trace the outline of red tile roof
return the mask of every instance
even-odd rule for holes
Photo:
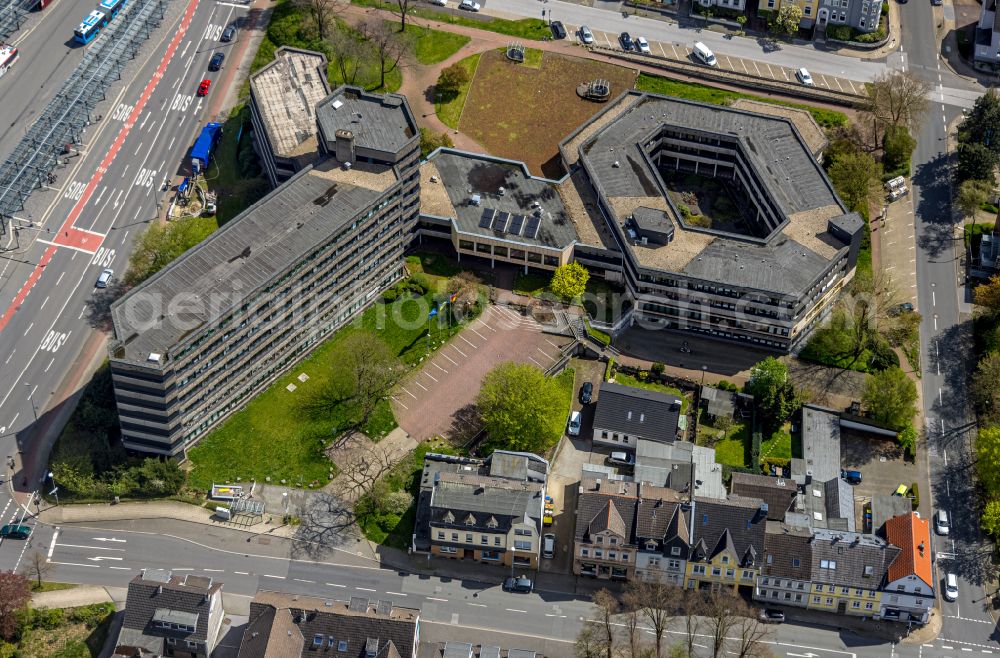
[[[903,550],[889,567],[888,576],[890,582],[912,575],[919,577],[928,585],[933,587],[930,534],[928,520],[919,518],[914,512],[894,517],[885,523],[886,540]]]

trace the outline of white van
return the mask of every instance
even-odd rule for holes
[[[717,66],[718,62],[715,56],[711,50],[701,42],[696,42],[693,47],[693,53],[695,57],[703,63],[709,66]]]
[[[550,559],[554,557],[555,547],[555,535],[550,533],[544,535],[542,547],[542,558]]]

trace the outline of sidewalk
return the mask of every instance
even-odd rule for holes
[[[114,603],[118,606],[123,607],[127,594],[127,588],[118,587],[90,585],[80,585],[70,589],[36,593],[32,595],[32,606],[36,608],[66,608],[77,607],[99,603]]]

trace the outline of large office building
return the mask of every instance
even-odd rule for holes
[[[381,292],[403,275],[403,252],[410,241],[418,210],[419,138],[415,122],[404,96],[372,94],[344,85],[316,105],[318,159],[113,305],[114,338],[110,346],[111,369],[125,448],[167,455],[180,455],[189,444],[231,414],[320,341],[376,300]]]

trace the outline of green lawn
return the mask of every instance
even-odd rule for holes
[[[481,54],[477,53],[461,60],[455,64],[466,69],[469,75],[469,83],[462,86],[454,97],[447,98],[439,97],[435,98],[435,111],[438,117],[445,125],[457,130],[462,111],[480,59]]]
[[[408,23],[406,32],[413,38],[414,50],[414,56],[419,63],[426,65],[436,64],[447,59],[468,43],[471,39],[467,36],[433,29],[415,25]]]
[[[454,276],[464,270],[457,263],[453,262],[442,254],[437,252],[418,252],[409,253],[405,258],[407,267],[411,274],[416,273],[422,273],[430,277],[434,277],[442,280]]]
[[[73,608],[30,608],[25,613],[17,615],[14,643],[2,643],[5,656],[22,656],[34,658],[87,658],[100,655],[105,641],[111,629],[111,623],[114,617],[115,607],[113,603],[101,603]]]
[[[679,389],[648,381],[642,381],[630,375],[618,371],[615,376],[615,383],[633,387],[661,392],[675,396],[682,400],[682,414],[686,412],[689,402]]]
[[[261,170],[252,146],[252,134],[249,108],[243,103],[232,110],[224,124],[222,136],[204,175],[210,189],[218,193],[217,220],[221,226],[267,194],[271,188]]]
[[[715,449],[717,463],[740,467],[749,467],[749,462],[751,437],[748,424],[735,421],[726,431],[722,439],[715,439],[721,430],[713,426],[703,412],[698,426],[697,445],[709,446]],[[761,463],[765,458],[792,459],[792,442],[788,424],[761,443],[760,457]]]
[[[423,7],[417,5],[409,10],[408,15],[455,25],[460,25],[503,34],[523,39],[540,40],[544,37],[551,36],[551,32],[544,20],[538,19],[527,19],[511,20],[496,18],[488,18],[478,19]],[[398,6],[393,2],[385,2],[381,0],[351,0],[354,5],[378,8],[390,11],[398,11]]]
[[[68,583],[52,582],[43,580],[41,586],[39,586],[37,580],[32,580],[31,585],[31,591],[34,593],[38,593],[54,591],[58,591],[76,588],[79,585]]]
[[[525,48],[525,59],[523,63],[524,66],[537,69],[541,68],[543,54],[543,50],[532,48]]]
[[[846,115],[837,111],[819,108],[804,104],[788,102],[709,86],[697,83],[682,82],[644,73],[640,73],[635,89],[695,101],[725,106],[734,100],[742,98],[806,110],[810,112],[818,124],[824,128],[846,125],[847,121]]]
[[[431,293],[388,306],[377,304],[371,307],[356,321],[323,344],[303,362],[298,364],[193,448],[188,455],[193,468],[189,475],[189,484],[194,488],[207,489],[212,483],[271,479],[275,483],[283,479],[296,486],[306,486],[313,482],[323,485],[336,473],[335,467],[326,457],[323,450],[337,434],[357,420],[356,409],[346,403],[323,419],[311,419],[302,413],[302,405],[312,393],[319,390],[335,376],[340,357],[339,345],[348,334],[360,328],[376,333],[409,365],[413,365],[427,354],[427,313],[435,293]],[[382,400],[369,422],[361,429],[375,440],[397,426],[388,402]],[[431,328],[430,343],[436,347],[461,328],[442,326],[435,322]],[[310,378],[303,383],[297,378],[303,372]],[[297,389],[290,393],[285,387],[294,383]]]

